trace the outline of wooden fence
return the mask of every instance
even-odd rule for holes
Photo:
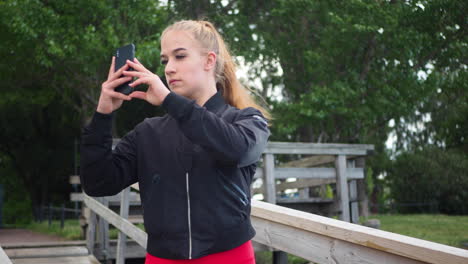
[[[372,145],[295,143],[273,142],[268,145],[263,158],[263,170],[258,170],[256,177],[262,177],[263,181],[265,202],[252,200],[252,223],[257,232],[253,241],[274,249],[289,253],[317,263],[441,263],[464,264],[468,263],[468,251],[458,248],[367,227],[351,223],[353,210],[357,211],[357,205],[350,204],[350,196],[355,196],[357,191],[350,182],[364,177],[364,168],[352,168],[347,161],[349,157],[365,156],[374,149]],[[336,179],[340,220],[313,214],[276,205],[277,192],[276,178],[303,178]],[[88,218],[87,243],[90,251],[94,250],[97,215],[120,230],[117,244],[116,257],[117,263],[125,263],[126,235],[145,249],[147,241],[147,234],[127,219],[128,215],[130,191],[130,186],[120,193],[120,215],[108,208],[109,201],[104,198],[95,199],[82,193],[81,197],[91,212]],[[326,156],[328,158],[315,160],[315,165],[334,162],[335,168],[275,168],[275,154],[309,154]],[[108,242],[106,225],[99,229],[101,233],[99,244],[105,249]],[[138,184],[132,187],[139,190]]]
[[[468,251],[458,248],[367,227],[343,221],[304,212],[252,199],[252,210],[251,215],[252,223],[257,233],[253,240],[264,245],[289,253],[320,264],[325,263],[417,263],[464,264],[468,263]],[[92,220],[97,215],[116,227],[120,231],[117,248],[117,263],[124,263],[126,242],[126,235],[138,243],[141,247],[146,248],[147,234],[142,230],[125,219],[125,215],[128,209],[128,204],[125,200],[130,187],[123,191],[120,215],[114,212],[95,198],[84,195],[84,201],[91,210]],[[89,250],[94,249],[94,238],[95,222],[90,220],[87,238]]]

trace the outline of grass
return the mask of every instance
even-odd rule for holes
[[[379,214],[370,216],[369,218],[379,219],[381,223],[381,229],[387,231],[431,241],[455,247],[462,247],[462,243],[468,243],[468,216],[452,216],[440,214]],[[361,217],[361,223],[365,220]]]
[[[59,236],[68,240],[80,240],[84,239],[81,233],[81,228],[78,220],[65,220],[64,226],[63,230],[60,226],[60,221],[52,221],[51,226],[48,225],[48,221],[38,222],[32,222],[26,225],[15,226],[18,227],[28,229],[37,232],[41,233],[54,235]]]
[[[14,226],[16,227],[28,229],[37,232],[45,234],[55,235],[64,238],[68,240],[83,240],[84,236],[82,235],[82,231],[78,220],[72,219],[74,220],[65,220],[64,226],[63,230],[60,225],[60,221],[54,221],[53,220],[49,228],[48,221],[38,222],[32,222],[26,225]],[[118,234],[118,230],[111,225],[109,225],[109,233],[110,239],[117,239]],[[137,226],[144,230],[143,224],[137,224]]]

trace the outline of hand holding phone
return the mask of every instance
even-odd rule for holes
[[[126,64],[126,60],[134,61],[135,53],[135,46],[133,43],[124,46],[117,49],[115,53],[115,64],[114,71],[116,71]],[[129,81],[115,88],[115,91],[118,92],[128,95],[134,90],[133,87],[129,86],[130,81]],[[132,71],[133,69],[134,68],[130,68],[127,70]]]

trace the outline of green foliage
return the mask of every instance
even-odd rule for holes
[[[468,199],[468,160],[466,154],[457,151],[440,149],[436,147],[428,147],[421,150],[401,154],[397,158],[388,171],[387,180],[391,190],[391,196],[397,204],[407,202],[430,203],[437,203],[440,212],[447,214],[468,214],[468,207],[466,202]],[[403,209],[402,207],[401,212],[411,212],[411,208]]]
[[[243,1],[176,0],[162,3],[150,0],[93,1],[71,1],[7,0],[0,2],[0,56],[4,58],[0,64],[0,126],[0,154],[6,157],[0,166],[11,171],[6,177],[16,177],[30,197],[33,208],[39,204],[67,198],[65,194],[69,189],[67,178],[71,174],[73,158],[73,142],[96,108],[101,84],[106,78],[112,55],[116,47],[132,42],[136,44],[136,56],[153,72],[163,74],[159,59],[159,35],[167,25],[175,20],[206,18],[214,22],[236,56],[242,56],[248,68],[248,80],[258,80],[252,88],[265,98],[275,117],[270,140],[375,144],[376,151],[366,165],[373,169],[367,181],[372,183],[373,202],[387,200],[384,183],[376,177],[387,169],[391,153],[384,148],[389,131],[397,134],[397,153],[414,150],[429,144],[467,152],[466,136],[468,111],[466,57],[467,52],[466,15],[467,1],[438,0],[426,1],[321,1],[301,0]],[[114,136],[121,137],[144,118],[162,114],[162,110],[139,101],[127,103],[117,113]],[[415,132],[408,124],[424,124],[424,130]],[[389,120],[396,124],[390,128]]]
[[[3,187],[3,208],[1,208],[3,217],[2,222],[5,226],[12,224],[24,224],[29,223],[32,219],[31,201],[29,196],[27,194],[27,190],[18,177],[14,169],[9,164],[8,157],[0,154],[0,183]]]
[[[55,235],[64,238],[68,240],[82,240],[84,239],[82,231],[78,220],[72,219],[74,220],[65,220],[64,224],[64,228],[61,228],[61,222],[56,220],[52,221],[50,227],[48,221],[37,222],[35,221],[30,222],[24,225],[18,225],[18,227],[26,228],[33,231],[45,234]]]
[[[80,136],[80,128],[95,110],[101,83],[106,79],[112,55],[115,49],[121,45],[133,42],[137,44],[137,54],[145,57],[142,61],[152,68],[157,66],[159,50],[158,35],[164,25],[166,17],[158,3],[153,1],[121,1],[112,3],[103,1],[41,1],[29,0],[15,1],[0,1],[0,56],[5,59],[0,64],[0,91],[2,95],[0,99],[0,153],[7,158],[0,165],[13,171],[5,176],[19,178],[15,183],[24,187],[28,199],[36,215],[38,206],[51,202],[60,202],[68,199],[68,193],[71,188],[67,179],[73,172],[74,140]],[[122,127],[128,132],[130,122],[122,121]],[[143,119],[142,116],[128,118],[134,122]],[[15,212],[7,209],[8,217]]]

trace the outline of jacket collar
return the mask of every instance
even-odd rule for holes
[[[217,90],[219,91],[207,100],[203,106],[204,107],[208,110],[212,112],[216,112],[222,107],[226,104],[221,90]]]

